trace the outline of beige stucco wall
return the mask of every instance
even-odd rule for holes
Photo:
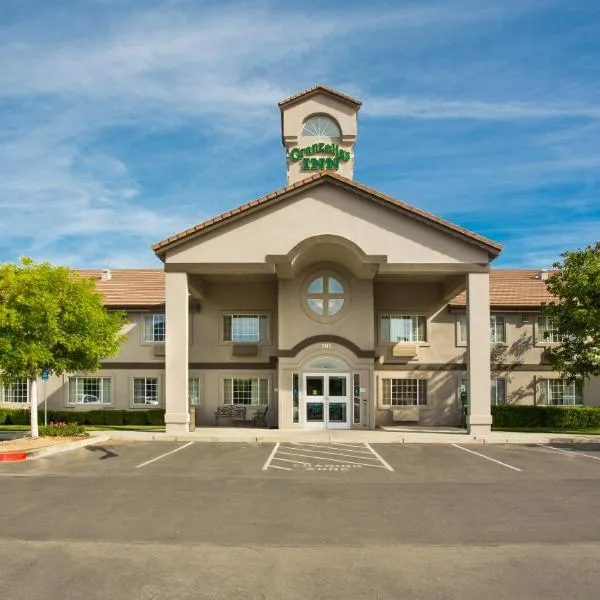
[[[206,284],[206,291],[198,312],[192,314],[192,342],[189,355],[190,363],[202,362],[206,363],[241,362],[267,362],[276,354],[278,329],[277,304],[277,280],[242,281],[238,278],[224,281],[211,281]],[[249,311],[266,312],[269,316],[269,342],[259,344],[257,356],[233,356],[233,343],[222,342],[222,328],[223,314],[227,312],[246,312]]]
[[[279,281],[279,300],[278,304],[279,324],[279,348],[287,350],[307,338],[317,335],[334,335],[344,337],[364,350],[372,350],[374,337],[373,306],[373,285],[372,280],[358,279],[340,265],[325,263],[318,263],[310,266],[299,274],[299,278],[288,280],[283,279]],[[304,305],[303,293],[312,279],[327,272],[335,276],[343,283],[346,293],[345,304],[338,318],[325,322],[319,322]]]
[[[303,241],[314,236],[330,235],[348,239],[368,255],[386,255],[388,263],[407,264],[431,264],[488,263],[489,257],[485,251],[385,206],[380,205],[329,183],[325,183],[270,206],[270,210],[262,210],[232,221],[198,239],[194,239],[171,250],[166,259],[167,264],[194,263],[201,273],[202,263],[233,263],[237,264],[264,263],[266,255],[285,255]]]

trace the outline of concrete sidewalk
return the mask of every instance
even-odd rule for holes
[[[114,439],[137,441],[177,441],[266,443],[289,442],[340,443],[359,443],[442,444],[533,444],[542,443],[579,444],[600,443],[600,436],[560,434],[503,432],[493,432],[487,436],[470,436],[462,429],[443,428],[438,430],[423,428],[390,428],[367,431],[345,430],[256,429],[237,427],[228,427],[210,428],[206,427],[184,434],[173,435],[158,431],[113,431],[91,432],[92,436],[109,436]]]

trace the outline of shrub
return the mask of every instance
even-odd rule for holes
[[[103,411],[104,421],[104,425],[111,426],[120,426],[125,423],[127,411],[115,410]]]
[[[6,424],[19,425],[28,425],[30,422],[30,413],[29,409],[7,409],[8,414],[6,420]]]
[[[83,437],[88,436],[83,427],[83,426],[77,423],[51,422],[46,426],[41,426],[39,429],[40,436],[45,437]]]
[[[56,422],[77,423],[83,426],[87,412],[66,411],[56,411],[52,410],[47,413],[48,421]],[[40,416],[43,414],[40,410]]]
[[[600,427],[600,406],[596,407],[540,406],[498,405],[492,407],[493,426],[497,428],[553,428],[576,429]]]
[[[0,409],[0,425],[2,425],[6,424],[8,417],[8,411],[5,409]]]
[[[147,415],[147,411],[128,411],[126,415],[126,425],[148,425]]]
[[[91,410],[86,412],[84,420],[84,424],[89,425],[96,426],[100,426],[105,424],[105,418],[104,411],[100,410]]]
[[[161,409],[152,409],[147,411],[147,421],[148,425],[160,426],[164,426],[165,422],[164,418],[165,414],[165,411]]]

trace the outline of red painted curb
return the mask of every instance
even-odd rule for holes
[[[0,462],[7,462],[24,461],[27,457],[27,453],[23,451],[19,452],[0,453]]]

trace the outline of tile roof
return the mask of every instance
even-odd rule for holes
[[[161,258],[168,247],[185,239],[197,235],[238,215],[245,212],[279,200],[314,186],[328,182],[368,196],[372,199],[397,208],[403,213],[428,223],[433,224],[450,233],[483,247],[494,257],[502,250],[502,245],[404,202],[397,200],[374,189],[342,176],[336,173],[328,171],[310,176],[300,181],[277,190],[201,223],[175,235],[165,239],[153,245],[152,248]]]
[[[103,294],[106,306],[127,308],[148,307],[165,304],[165,283],[164,272],[159,269],[111,269],[111,280],[101,281],[101,270],[88,270],[76,271],[82,276],[95,278],[97,289]],[[537,277],[539,270],[493,269],[490,274],[490,303],[492,307],[535,308],[552,299],[546,288],[545,283]],[[466,293],[461,293],[448,304],[454,307],[466,307]]]
[[[164,271],[160,269],[111,269],[111,278],[105,281],[101,279],[102,270],[95,270],[80,270],[76,271],[80,276],[92,278],[96,281],[96,289],[103,295],[105,306],[127,308],[151,306],[165,304],[165,284]]]
[[[490,275],[490,306],[495,307],[534,308],[553,299],[547,289],[545,282],[539,278],[540,270],[502,269],[492,269]],[[466,306],[466,291],[457,296],[450,302],[450,306]]]
[[[317,84],[313,86],[297,93],[280,101],[278,104],[281,110],[282,109],[297,102],[307,96],[321,92],[332,95],[341,100],[352,105],[358,109],[363,103],[357,99],[322,84]]]

